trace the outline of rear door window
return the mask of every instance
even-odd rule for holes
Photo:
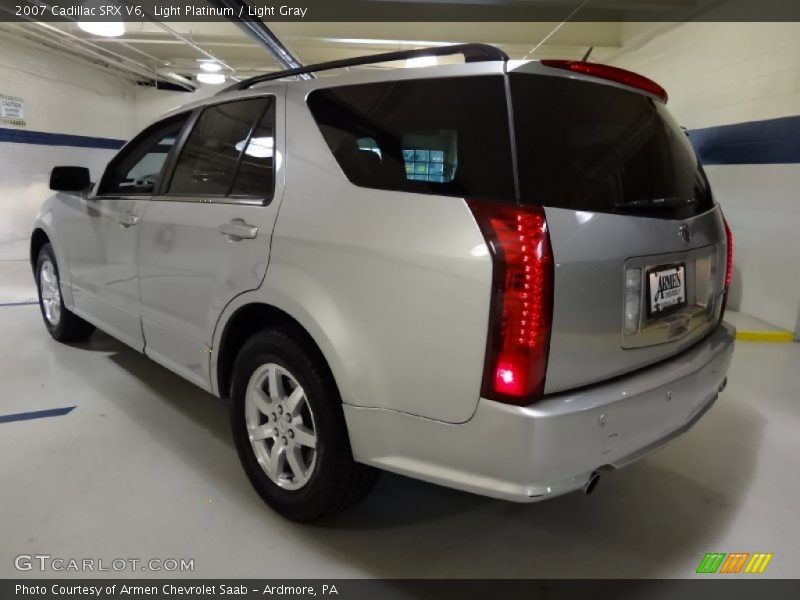
[[[270,99],[269,104],[251,134],[249,140],[236,142],[235,148],[243,151],[237,173],[230,191],[230,196],[250,196],[267,198],[273,196],[275,176],[275,103]]]
[[[473,76],[468,77],[394,81],[318,89],[309,95],[308,105],[330,149],[347,178],[354,184],[365,187],[432,194],[513,198],[514,191],[507,109],[502,76]]]
[[[612,86],[562,77],[513,73],[510,82],[514,110],[521,194],[523,201],[573,210],[628,214],[675,219],[685,218],[707,211],[714,204],[706,177],[686,136],[662,103],[642,94]]]
[[[208,106],[198,118],[183,147],[176,163],[173,176],[167,193],[171,195],[206,196],[246,195],[270,197],[272,193],[274,182],[273,164],[274,144],[274,100],[270,98],[254,98]]]

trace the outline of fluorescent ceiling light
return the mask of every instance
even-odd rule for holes
[[[220,64],[212,60],[205,60],[199,59],[198,62],[200,63],[199,66],[201,70],[211,73],[219,72],[222,68]]]
[[[224,83],[226,79],[225,75],[216,73],[199,73],[196,77],[197,81],[201,83],[213,85],[218,85]]]
[[[84,20],[80,19],[77,24],[79,28],[84,31],[93,35],[112,38],[124,35],[126,29],[124,23],[119,21],[111,22]],[[82,4],[81,8],[85,14],[102,15],[107,15],[112,12],[107,9],[111,7],[117,8],[122,13],[118,3],[113,0],[85,0]]]
[[[434,56],[420,56],[418,57],[410,58],[405,61],[405,68],[426,67],[433,66],[437,65],[437,58]]]
[[[119,37],[124,35],[125,31],[125,26],[123,22],[112,22],[90,21],[78,21],[78,27],[82,30],[93,35],[104,37]]]

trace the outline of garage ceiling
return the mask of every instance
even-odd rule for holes
[[[275,22],[266,24],[302,63],[307,64],[380,52],[454,43],[483,42],[500,46],[512,59],[552,57],[579,58],[593,45],[592,59],[600,61],[608,60],[622,48],[624,40],[629,39],[630,24],[615,22],[515,22],[449,23],[321,22]],[[223,72],[228,79],[241,79],[280,68],[276,60],[254,39],[232,22],[192,23],[171,22],[167,25],[155,21],[127,23],[124,37],[106,38],[86,33],[75,22],[59,23],[5,23],[0,26],[1,34],[26,39],[34,43],[47,45],[54,50],[79,56],[137,81],[167,81],[185,86],[196,85],[193,78],[199,71],[199,60],[214,59],[223,65]],[[664,24],[651,24],[650,30],[656,30]]]

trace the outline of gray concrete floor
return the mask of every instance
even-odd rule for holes
[[[539,504],[517,505],[466,494],[387,474],[364,504],[322,525],[303,526],[287,522],[271,512],[252,491],[238,463],[230,437],[226,405],[100,332],[88,343],[70,347],[53,342],[44,330],[37,305],[0,306],[0,415],[71,406],[77,407],[65,416],[0,424],[0,577],[16,577],[12,557],[25,553],[44,553],[63,558],[194,558],[196,577],[691,577],[705,552],[771,552],[775,555],[763,577],[797,577],[800,554],[800,490],[797,459],[800,454],[800,344],[738,344],[728,388],[712,411],[689,433],[652,456],[616,473],[605,474],[593,496],[574,494]],[[32,290],[26,263],[4,255],[0,259],[0,302],[23,301]]]

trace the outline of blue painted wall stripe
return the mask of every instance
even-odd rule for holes
[[[0,423],[20,421],[59,416],[65,415],[71,412],[76,407],[74,406],[61,408],[44,410],[6,415],[0,415]]]
[[[787,164],[800,163],[800,116],[787,117],[690,130],[689,137],[703,164],[708,165],[761,164]]]
[[[37,301],[24,301],[20,302],[14,302],[0,303],[0,307],[9,307],[22,306],[33,305],[37,305],[40,303]]]
[[[118,139],[65,134],[5,128],[0,128],[0,142],[20,143],[53,146],[63,146],[119,150],[125,142]]]
[[[800,163],[800,115],[787,117],[690,130],[689,137],[704,164],[709,165],[742,164],[783,164]],[[125,140],[4,128],[0,128],[0,142],[107,149],[117,150],[124,145]]]

